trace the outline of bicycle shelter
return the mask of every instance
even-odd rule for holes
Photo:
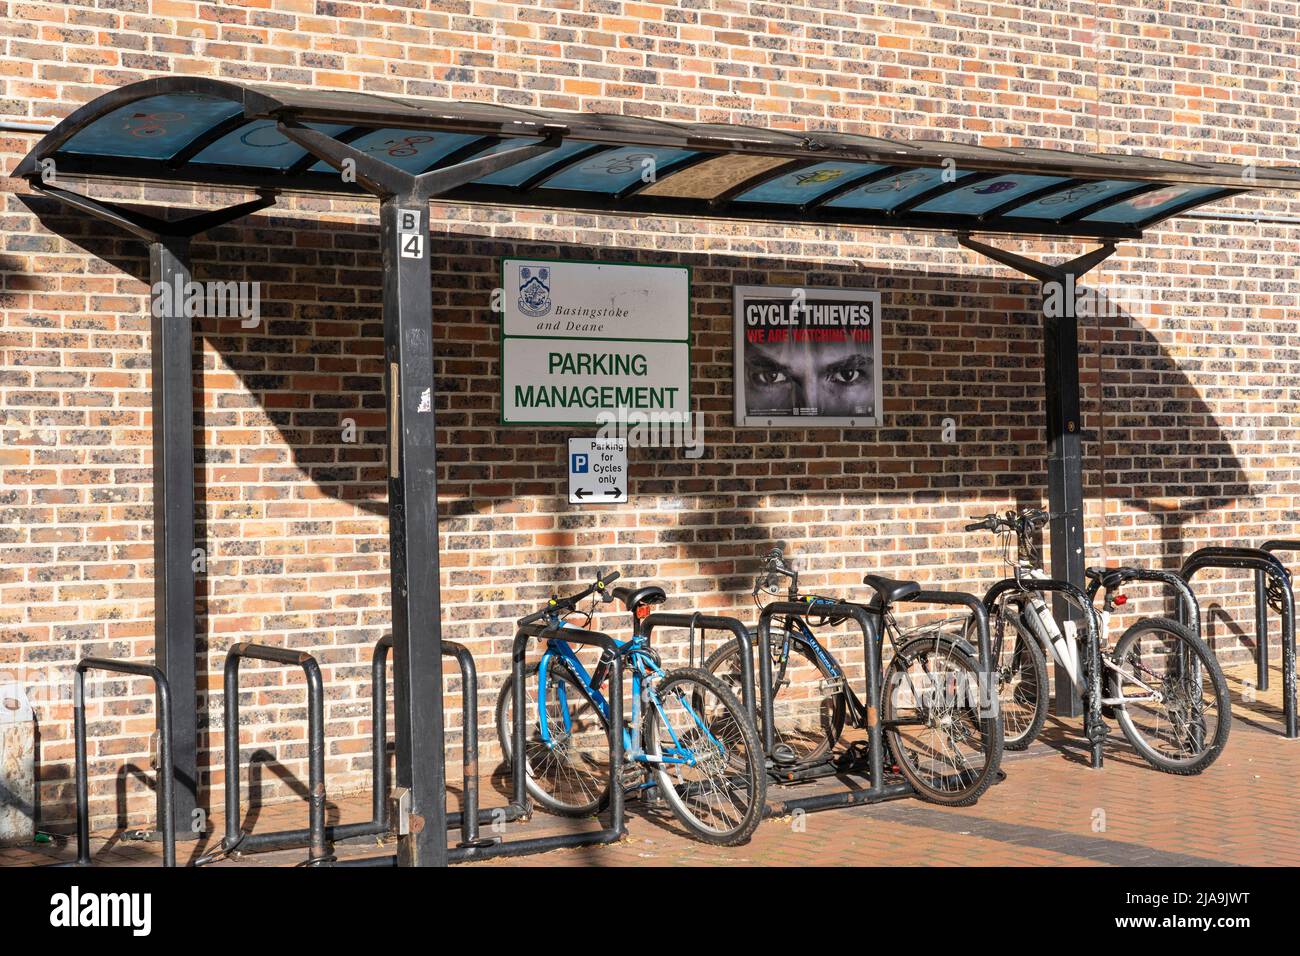
[[[899,141],[828,131],[797,132],[709,123],[681,124],[623,115],[583,114],[348,92],[292,89],[169,75],[121,87],[87,102],[40,140],[13,173],[45,195],[148,243],[151,284],[191,281],[190,238],[272,205],[283,191],[378,199],[381,242],[396,765],[394,784],[408,796],[397,824],[399,865],[443,865],[458,856],[447,847],[436,489],[429,200],[497,206],[956,233],[965,247],[1044,282],[1078,278],[1112,254],[1115,244],[1194,207],[1255,189],[1300,190],[1300,171],[1025,148],[993,148],[925,140]],[[163,766],[176,831],[184,831],[196,808],[198,788],[194,565],[193,324],[180,297],[162,298],[151,323],[156,664],[172,699],[170,767]],[[1084,588],[1083,499],[1077,323],[1073,317],[1043,316],[1052,577]],[[64,185],[85,180],[246,190],[258,197],[223,209],[176,211],[98,200]],[[1094,241],[1102,247],[1059,266],[1044,265],[970,239],[972,233]],[[781,184],[831,160],[849,172],[828,180],[813,199],[795,203]],[[612,163],[593,179],[589,160],[625,160],[632,150],[654,157],[652,177],[636,163]],[[1074,699],[1058,685],[1058,707]],[[403,136],[405,149],[385,146]]]

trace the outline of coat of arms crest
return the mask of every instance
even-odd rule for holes
[[[519,274],[518,307],[523,314],[533,317],[541,317],[548,314],[552,307],[550,283],[551,270],[547,267],[540,267],[535,270],[527,266],[521,266]]]

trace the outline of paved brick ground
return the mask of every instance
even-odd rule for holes
[[[1008,777],[972,808],[945,809],[911,800],[764,821],[747,847],[715,849],[690,840],[667,812],[631,804],[627,838],[618,845],[552,852],[534,857],[473,864],[482,866],[787,865],[1253,865],[1300,865],[1300,743],[1280,737],[1280,677],[1277,673],[1271,690],[1254,702],[1239,703],[1227,752],[1201,777],[1182,778],[1150,770],[1115,730],[1107,745],[1107,764],[1101,772],[1089,770],[1077,723],[1050,720],[1042,741],[1023,754],[1010,754],[1004,764]],[[107,833],[92,837],[97,861],[121,865],[156,864],[159,847]],[[70,846],[0,849],[0,866],[31,865],[72,857]],[[305,826],[305,806],[291,803],[258,809],[256,830]],[[567,821],[539,814],[531,824],[508,827],[506,838],[592,827],[592,821]],[[363,820],[369,812],[368,795],[333,800],[330,820]],[[302,859],[305,853],[296,849],[216,865],[289,865]],[[499,777],[484,783],[485,804],[505,803],[504,780]],[[1229,674],[1236,698],[1251,672],[1246,668]],[[339,847],[340,856],[370,855],[373,845]],[[781,792],[793,796],[843,784],[834,781]],[[201,853],[204,845],[190,843],[180,849],[183,861]]]

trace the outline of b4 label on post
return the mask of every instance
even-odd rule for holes
[[[626,441],[621,439],[569,438],[568,443],[568,500],[570,504],[606,504],[625,503],[628,499],[628,462]]]
[[[402,257],[407,258],[419,258],[423,255],[424,235],[420,227],[421,217],[419,209],[399,209],[398,216],[399,250]]]

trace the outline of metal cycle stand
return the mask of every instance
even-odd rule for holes
[[[815,612],[817,617],[840,617],[852,619],[862,631],[866,674],[867,746],[867,763],[868,787],[839,793],[823,794],[767,804],[764,817],[782,817],[798,811],[806,812],[880,802],[910,795],[914,792],[908,783],[885,783],[884,775],[883,739],[880,721],[880,663],[875,616],[862,605],[840,602],[828,607],[822,606]],[[765,754],[770,758],[775,748],[772,695],[769,690],[772,681],[771,618],[778,615],[805,618],[812,613],[807,603],[782,601],[766,604],[760,615],[758,629],[760,704],[762,719],[760,734]],[[802,781],[829,774],[818,773],[794,774],[786,778],[786,782]]]
[[[742,622],[734,618],[722,616],[711,616],[698,613],[674,613],[660,612],[651,614],[637,622],[637,632],[649,640],[657,627],[688,628],[701,633],[701,668],[704,660],[704,632],[715,630],[729,633],[740,649],[741,687],[742,705],[752,720],[755,716],[755,693],[751,635]]]
[[[462,745],[463,786],[462,811],[448,813],[446,817],[447,830],[461,829],[461,846],[479,843],[479,825],[484,823],[512,822],[526,816],[526,808],[514,804],[498,809],[479,809],[478,751],[478,680],[473,656],[466,647],[456,642],[442,641],[442,656],[456,658],[461,673],[462,687],[463,734]],[[370,824],[358,824],[353,826],[366,827],[345,835],[366,835],[387,833],[390,826],[387,797],[386,660],[393,643],[390,633],[377,642],[372,661],[372,784],[374,818]]]
[[[1269,550],[1241,547],[1207,547],[1195,551],[1184,563],[1178,574],[1189,583],[1197,572],[1206,568],[1252,570],[1255,577],[1256,620],[1259,638],[1256,653],[1257,685],[1262,691],[1268,688],[1267,613],[1266,579],[1271,577],[1278,586],[1281,599],[1283,671],[1284,736],[1291,740],[1300,736],[1297,720],[1295,642],[1295,605],[1289,575],[1281,561]],[[1287,546],[1287,542],[1268,542],[1280,550]]]
[[[1101,579],[1094,578],[1090,580],[1086,593],[1091,604],[1099,590],[1111,591],[1129,582],[1156,582],[1166,584],[1173,589],[1179,599],[1178,622],[1187,627],[1195,636],[1200,637],[1200,616],[1199,603],[1189,584],[1177,572],[1122,566],[1102,569],[1105,573]],[[1200,678],[1199,665],[1194,660],[1188,660],[1185,648],[1179,655],[1180,666],[1195,668],[1190,672],[1198,683]],[[1199,748],[1203,742],[1200,731],[1193,730],[1195,745]]]
[[[92,865],[89,836],[88,764],[85,710],[84,675],[89,669],[150,678],[155,686],[156,726],[159,734],[158,757],[158,804],[159,824],[162,834],[164,867],[175,867],[175,823],[172,812],[174,797],[174,779],[171,771],[173,747],[170,686],[162,670],[154,665],[90,657],[77,662],[74,677],[74,713],[77,858],[75,862],[52,864],[57,867],[88,867]]]
[[[1259,660],[1257,686],[1259,690],[1267,690],[1269,685],[1268,660],[1268,634],[1269,630],[1266,599],[1267,583],[1267,572],[1256,570],[1255,577],[1256,622]],[[1265,542],[1260,546],[1260,550],[1273,554],[1278,551],[1300,552],[1300,540],[1273,539]]]
[[[875,756],[872,744],[872,728],[868,726],[868,776],[873,782],[871,790],[826,795],[793,800],[769,806],[768,816],[783,816],[795,810],[818,810],[898,798],[912,794],[913,790],[908,783],[885,784],[883,780],[883,743]],[[992,666],[987,612],[982,602],[971,594],[933,590],[919,592],[897,603],[953,605],[969,608],[976,622],[978,663],[981,683],[981,703],[989,700],[997,718],[998,699],[992,683]],[[868,672],[874,666],[875,680],[868,679],[868,714],[879,714],[879,690],[880,667],[877,623],[879,612],[870,606],[841,602],[829,611],[817,609],[816,616],[840,616],[839,608],[855,608],[865,616],[851,615],[864,631]],[[783,608],[797,608],[797,616],[808,617],[809,607],[803,603],[777,602],[765,607],[759,623],[760,669],[764,689],[771,683],[770,618],[787,612]],[[777,783],[788,784],[802,782],[842,772],[829,766],[769,774]],[[764,693],[761,703],[763,722],[763,745],[770,758],[774,745],[773,712],[772,695]],[[874,772],[873,763],[878,765],[879,775]],[[872,702],[873,684],[876,701]],[[768,607],[777,608],[770,615]]]
[[[900,599],[897,603],[959,606],[969,610],[976,625],[976,650],[980,684],[980,706],[987,704],[997,722],[1001,723],[1000,704],[994,679],[995,662],[991,658],[991,641],[987,610],[981,600],[973,595],[964,592],[928,590]]]
[[[325,815],[323,688],[319,665],[311,655],[301,651],[242,642],[233,645],[227,653],[224,670],[225,775],[226,833],[221,846],[223,853],[250,852],[300,843],[302,831],[282,831],[260,834],[244,833],[241,828],[239,757],[239,665],[244,658],[255,659],[301,668],[306,678],[308,704],[309,828],[307,832],[308,857],[305,865],[319,866],[333,860],[326,834]]]
[[[1012,577],[995,583],[984,596],[983,603],[990,617],[997,601],[1003,594],[1014,591],[1047,591],[1058,592],[1075,601],[1081,610],[1086,631],[1085,648],[1086,657],[1085,662],[1089,671],[1089,698],[1084,714],[1084,734],[1090,745],[1092,769],[1102,769],[1104,760],[1104,743],[1107,733],[1101,710],[1103,687],[1101,676],[1102,665],[1099,630],[1091,601],[1085,592],[1069,582],[1055,579],[1033,579],[1023,586]]]
[[[386,705],[387,659],[393,645],[392,634],[386,634],[377,642],[372,657],[372,817],[369,821],[324,826],[323,844],[327,847],[345,840],[368,836],[380,836],[389,833]],[[478,807],[477,676],[472,656],[464,646],[453,642],[443,641],[442,656],[457,658],[462,677],[464,708],[464,813],[447,814],[448,829],[461,828],[462,846],[478,844],[478,824],[501,819],[502,811],[480,811]],[[313,825],[306,828],[260,834],[244,833],[229,821],[237,820],[237,804],[232,802],[231,776],[227,772],[227,831],[220,853],[247,853],[317,846],[318,838]],[[313,861],[311,865],[368,865],[366,860],[336,860],[326,856]],[[248,651],[253,645],[236,645],[244,648],[239,656],[272,659]],[[294,660],[272,658],[278,662],[303,664],[296,652],[287,652]],[[512,807],[503,812],[507,820],[518,819],[522,814]],[[314,709],[313,680],[308,676],[309,709]],[[234,797],[238,795],[237,766],[235,770]],[[313,667],[316,661],[308,655],[301,654]],[[227,670],[232,667],[232,657],[227,657]],[[236,698],[234,724],[238,723]],[[322,730],[319,747],[324,747]],[[263,650],[279,651],[274,648],[257,648]],[[324,785],[322,779],[321,790],[323,803]]]
[[[469,823],[501,821],[527,819],[532,813],[526,787],[526,721],[515,719],[512,747],[512,800],[506,808],[480,811],[472,815],[468,787],[464,816],[448,815],[458,823],[464,818],[461,843],[446,850],[449,862],[529,855],[555,849],[599,845],[616,842],[625,834],[623,792],[617,784],[622,763],[623,683],[623,658],[617,654],[618,644],[607,635],[575,628],[553,629],[539,623],[520,627],[512,647],[512,705],[514,715],[526,713],[526,697],[524,685],[527,642],[533,638],[563,640],[570,643],[596,646],[611,653],[614,659],[610,674],[610,823],[608,827],[587,833],[528,838],[510,841],[477,839],[474,825]],[[329,865],[343,867],[384,867],[397,865],[396,855],[335,860]],[[466,769],[478,767],[478,745],[476,733],[468,733],[464,742]],[[468,652],[458,653],[467,690],[467,704],[471,683],[475,685],[472,697],[477,697],[476,678]],[[460,647],[444,641],[443,648]],[[466,728],[476,721],[467,719]],[[466,660],[471,668],[465,671]]]
[[[1118,586],[1131,581],[1164,583],[1170,586],[1178,596],[1180,604],[1178,615],[1178,621],[1188,627],[1196,636],[1200,637],[1200,619],[1199,602],[1187,581],[1176,572],[1125,566],[1104,569],[1106,578],[1111,578],[1114,584]],[[1098,590],[1104,588],[1103,580],[1093,579],[1089,584],[1086,593],[1091,605]]]
[[[619,785],[623,759],[622,727],[623,722],[624,660],[614,639],[602,633],[576,628],[551,628],[539,622],[519,627],[512,648],[512,712],[514,720],[512,735],[512,808],[517,808],[522,819],[530,816],[530,803],[527,793],[527,720],[519,717],[527,713],[525,686],[525,660],[528,641],[535,638],[541,641],[552,640],[599,647],[611,655],[608,732],[610,752],[609,778],[610,782],[609,826],[595,831],[497,842],[490,845],[461,846],[449,848],[448,858],[450,862],[528,855],[556,849],[599,845],[617,842],[625,835],[623,788]]]

